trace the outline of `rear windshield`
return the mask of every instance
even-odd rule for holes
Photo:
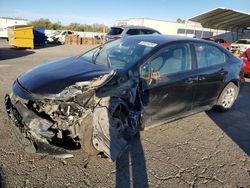
[[[121,28],[111,27],[108,33],[108,35],[118,35],[122,33],[123,29]]]

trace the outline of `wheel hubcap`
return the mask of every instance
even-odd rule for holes
[[[225,93],[223,97],[222,104],[223,107],[225,108],[229,108],[233,105],[235,98],[235,92],[234,88],[228,88]]]

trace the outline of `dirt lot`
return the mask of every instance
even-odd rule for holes
[[[67,160],[56,159],[50,156],[43,156],[24,152],[22,147],[18,144],[12,132],[4,107],[4,95],[10,91],[12,83],[17,76],[38,64],[80,53],[91,47],[69,45],[43,48],[32,50],[21,50],[9,48],[6,42],[0,41],[0,162],[0,187],[120,187],[240,187],[250,187],[250,113],[249,109],[250,103],[250,79],[246,79],[246,84],[236,104],[231,111],[224,113],[220,113],[212,111],[200,113],[168,124],[150,129],[141,133],[140,138],[138,137],[131,140],[130,146],[121,158],[115,163],[109,161],[98,157],[88,157],[86,153],[80,150],[72,151],[75,157]]]

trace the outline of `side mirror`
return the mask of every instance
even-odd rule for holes
[[[145,79],[149,79],[150,77],[150,65],[148,64],[146,64],[142,66],[140,71],[141,77]]]

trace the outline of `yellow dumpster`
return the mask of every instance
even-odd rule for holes
[[[33,26],[28,26],[24,27],[17,27],[8,29],[8,34],[9,44],[18,48],[34,48],[34,39],[33,30]]]

